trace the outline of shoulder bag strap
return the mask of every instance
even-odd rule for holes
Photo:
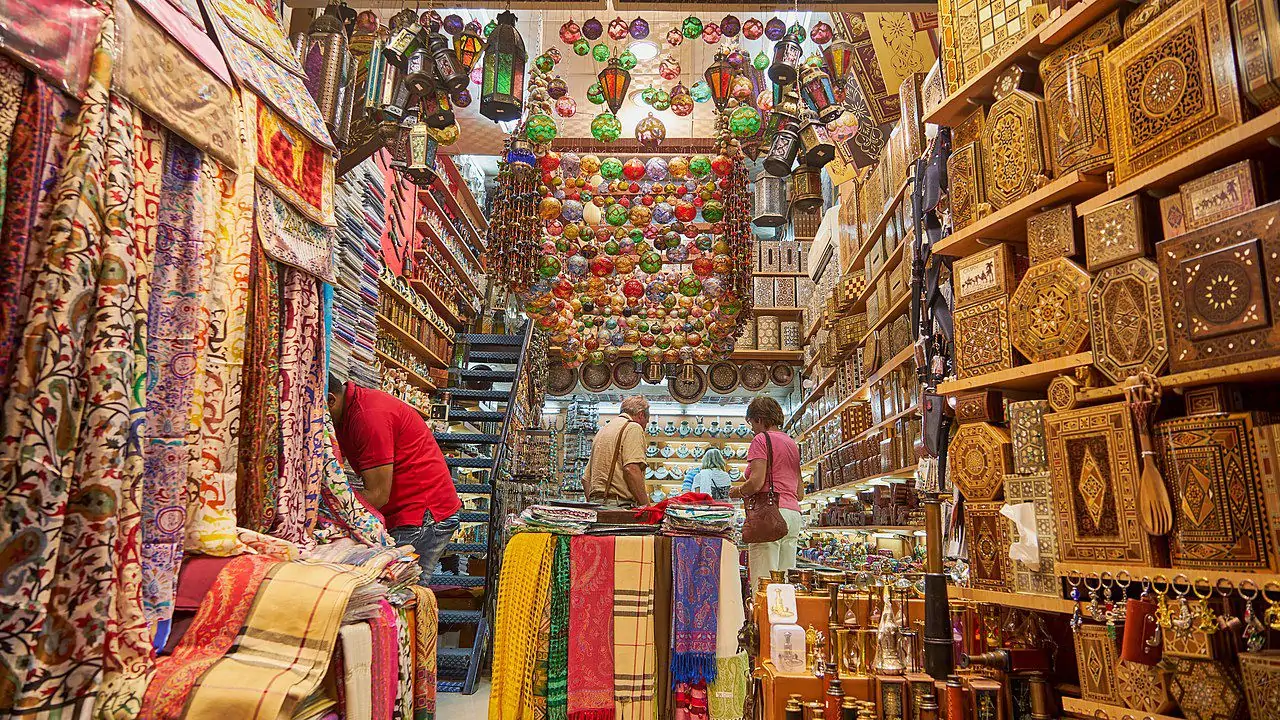
[[[605,491],[604,504],[608,504],[612,489],[613,471],[619,468],[621,446],[626,432],[634,421],[628,417],[627,421],[619,434],[615,447],[609,473],[606,479],[606,487]]]
[[[776,492],[772,476],[773,454],[771,440],[768,430],[764,434],[766,442],[767,457],[766,460],[766,480],[768,492],[772,494]]]

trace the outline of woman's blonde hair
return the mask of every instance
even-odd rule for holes
[[[720,450],[716,448],[711,448],[706,451],[703,457],[701,467],[703,469],[717,469],[727,471],[727,464],[724,456]]]
[[[778,402],[771,397],[761,396],[753,399],[748,406],[746,414],[747,420],[755,420],[761,422],[767,427],[781,427],[785,421],[785,416]]]

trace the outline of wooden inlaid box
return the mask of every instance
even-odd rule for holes
[[[1085,346],[1089,333],[1088,308],[1089,275],[1074,263],[1063,258],[1057,258],[1032,267],[1026,272],[1009,301],[1010,338],[1013,346],[1032,363],[1078,353]]]
[[[1150,21],[1106,56],[1104,76],[1116,180],[1120,183],[1241,123],[1241,108],[1233,57],[1231,34],[1224,0],[1182,0]]]
[[[1049,410],[1048,400],[1030,400],[1009,403],[1008,412],[1012,447],[1013,472],[1026,475],[1043,473],[1048,471],[1047,454],[1044,433],[1044,416]]]
[[[1229,7],[1234,40],[1236,62],[1242,90],[1248,100],[1260,110],[1265,111],[1280,106],[1280,18],[1275,4],[1261,0],[1233,0]]]
[[[1244,693],[1237,671],[1234,667],[1220,660],[1166,656],[1165,664],[1170,674],[1170,693],[1187,720],[1240,720],[1247,715],[1248,710]]]
[[[1002,423],[1004,419],[1004,405],[1002,392],[993,390],[979,390],[956,395],[955,417],[958,424],[973,422]]]
[[[1185,230],[1196,230],[1255,208],[1259,197],[1258,175],[1251,160],[1244,160],[1181,185],[1179,191],[1185,215]]]
[[[962,379],[1010,368],[1014,366],[1008,316],[1008,300],[1002,297],[969,307],[956,310],[954,314],[955,352],[957,376]]]
[[[1165,320],[1158,268],[1154,262],[1145,258],[1138,258],[1104,269],[1094,278],[1089,295],[1089,312],[1094,366],[1117,385],[1141,370],[1158,374],[1168,360],[1168,336]]]
[[[909,696],[907,680],[903,675],[877,675],[875,681],[877,716],[877,720],[907,720],[909,711]]]
[[[1013,584],[1013,573],[1012,562],[1009,556],[1010,537],[1008,520],[999,513],[1004,502],[965,502],[965,535],[969,556],[971,585],[976,588],[1006,592],[1011,591]]]
[[[1137,492],[1140,466],[1135,444],[1132,416],[1126,403],[1118,402],[1045,415],[1045,432],[1058,518],[1059,559],[1066,562],[1139,564],[1149,566],[1158,565],[1164,554],[1160,546],[1143,531],[1137,516]]]
[[[953,128],[952,141],[952,147],[960,147],[972,142],[981,143],[986,122],[986,109],[982,106],[978,106]]]
[[[1027,221],[1027,243],[1028,259],[1032,266],[1058,257],[1071,258],[1079,254],[1079,245],[1075,225],[1073,206],[1063,204],[1030,216]]]
[[[1170,239],[1178,236],[1186,232],[1185,215],[1181,194],[1174,193],[1159,200],[1159,213],[1164,239]]]
[[[959,427],[951,439],[948,449],[948,474],[967,501],[993,501],[1002,497],[1004,476],[1010,472],[1012,464],[1010,437],[1005,429],[986,423],[969,423]]]
[[[986,214],[986,204],[980,146],[976,142],[954,148],[947,161],[948,185],[953,225],[958,230],[971,224]]]
[[[1016,592],[1060,596],[1061,585],[1055,571],[1057,552],[1057,536],[1052,477],[1047,472],[1034,475],[1005,475],[1005,504],[1014,505],[1031,502],[1035,508],[1037,543],[1040,555],[1038,568],[1033,570],[1021,561],[1012,561],[1013,587]],[[1005,520],[1009,525],[1009,536],[1011,542],[1019,536],[1011,521]]]
[[[1119,704],[1116,689],[1114,671],[1118,658],[1118,640],[1110,635],[1105,625],[1086,624],[1079,627],[1074,634],[1074,640],[1077,665],[1079,673],[1081,696],[1085,700],[1114,705]]]
[[[1254,426],[1254,444],[1257,455],[1266,513],[1268,538],[1273,554],[1280,554],[1280,425],[1274,424]],[[1275,557],[1271,562],[1280,562]]]
[[[1086,265],[1091,272],[1131,259],[1145,256],[1147,247],[1140,196],[1134,195],[1107,204],[1083,217]]]
[[[1250,717],[1256,720],[1262,718],[1280,718],[1280,650],[1255,653],[1244,653],[1239,656],[1243,682]]]
[[[994,299],[1007,297],[1012,294],[1017,284],[1014,249],[1009,244],[1000,243],[977,253],[955,260],[952,269],[954,308],[964,308]]]
[[[1280,220],[1280,202],[1275,202],[1156,245],[1170,346],[1170,367],[1176,373],[1271,356],[1280,351],[1280,330],[1274,321],[1280,311],[1280,263],[1275,259],[1280,252],[1280,234],[1274,231]]]
[[[1260,570],[1276,568],[1268,531],[1262,484],[1252,431],[1260,418],[1252,413],[1233,413],[1224,415],[1203,415],[1167,420],[1156,424],[1154,430],[1163,476],[1170,487],[1169,494],[1173,500],[1174,528],[1171,537],[1171,559],[1175,567],[1227,570]]]
[[[1024,70],[1015,65],[1003,71],[997,79],[995,89],[996,101],[988,110],[982,137],[982,154],[986,200],[994,210],[1004,207],[1044,186],[1053,172],[1045,150],[1048,134],[1044,99],[1038,95],[1019,88]]]
[[[1128,708],[1148,713],[1167,714],[1175,707],[1169,692],[1168,676],[1160,668],[1121,659],[1117,663],[1115,669],[1115,683],[1118,699]]]
[[[1119,12],[1112,12],[1044,58],[1040,64],[1040,74],[1044,81],[1044,90],[1049,132],[1050,157],[1055,174],[1059,176],[1075,170],[1089,170],[1109,165],[1113,159],[1108,126],[1108,111],[1103,78],[1103,62],[1109,47],[1122,37]]]

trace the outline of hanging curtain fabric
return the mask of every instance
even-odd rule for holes
[[[414,710],[413,720],[434,720],[435,716],[436,697],[438,612],[437,600],[433,592],[428,588],[414,584],[410,589],[417,599],[415,645]]]
[[[18,116],[22,111],[27,83],[27,73],[21,66],[6,57],[0,56],[0,215],[2,215],[6,200],[7,178],[9,169],[8,158]]]
[[[241,527],[263,534],[270,530],[276,519],[279,474],[280,412],[279,360],[278,351],[280,335],[278,265],[266,257],[256,236],[250,250],[250,301],[247,331],[246,364],[242,389],[242,413],[237,482],[237,516]]]
[[[304,547],[312,545],[324,468],[325,379],[323,375],[323,331],[317,279],[293,267],[281,266],[281,306],[282,312],[279,385],[280,389],[280,471],[276,520],[271,534]]]

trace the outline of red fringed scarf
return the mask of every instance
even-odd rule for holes
[[[570,540],[570,564],[573,569],[570,585],[568,660],[568,720],[614,720],[613,598],[614,594],[614,537],[575,536]]]

